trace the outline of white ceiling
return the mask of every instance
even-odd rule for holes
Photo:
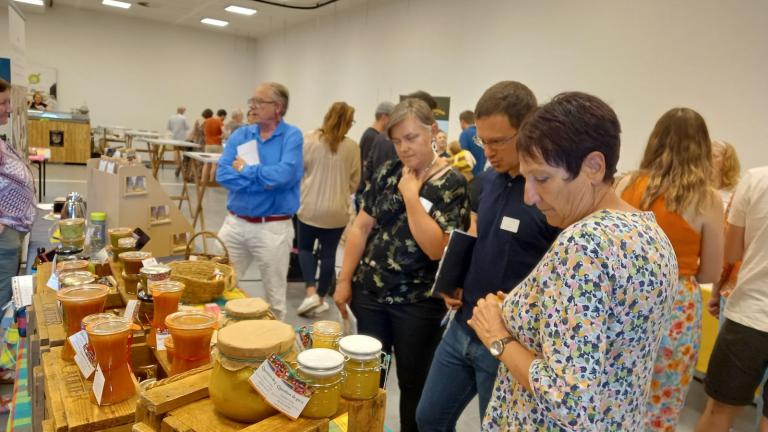
[[[52,8],[71,7],[96,11],[104,13],[115,14],[214,31],[223,32],[254,38],[265,35],[271,32],[280,31],[302,22],[319,16],[332,15],[338,12],[370,3],[386,0],[341,0],[317,9],[309,10],[289,9],[248,0],[121,0],[133,4],[128,10],[113,7],[103,6],[100,0],[45,0],[46,4],[52,3]],[[231,13],[224,10],[229,4],[257,9],[258,13],[252,16],[245,16]],[[326,0],[272,0],[276,2],[290,5],[307,6],[315,5]],[[229,25],[222,28],[214,27],[200,23],[200,19],[206,17],[228,21]],[[49,9],[17,3],[25,13],[45,13]],[[142,6],[138,3],[145,3],[149,6]]]

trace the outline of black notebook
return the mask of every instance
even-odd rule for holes
[[[472,236],[464,231],[455,230],[451,232],[447,246],[439,265],[432,290],[433,294],[442,293],[453,295],[455,289],[463,287],[464,279],[468,270],[470,265],[476,237]]]

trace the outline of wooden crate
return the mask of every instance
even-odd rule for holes
[[[174,432],[268,432],[276,431],[289,432],[327,432],[329,428],[329,419],[309,419],[301,418],[293,420],[281,414],[275,415],[255,424],[249,424],[232,421],[215,412],[212,401],[208,397],[208,388],[211,372],[210,365],[160,381],[153,387],[143,392],[137,404],[134,432],[147,432],[151,431]],[[386,394],[382,389],[376,398],[366,401],[343,401],[337,416],[346,414],[349,422],[348,432],[377,432],[383,430],[386,399]]]
[[[54,347],[48,352],[43,354],[43,365],[45,396],[46,418],[53,422],[53,432],[71,432],[100,430],[121,431],[130,431],[136,414],[136,405],[138,398],[138,394],[129,400],[109,406],[99,406],[90,401],[90,391],[92,383],[83,378],[75,364],[61,359],[61,347]],[[134,367],[138,363],[148,362],[154,359],[150,349],[144,344],[132,346],[132,360]]]

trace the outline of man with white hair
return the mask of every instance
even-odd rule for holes
[[[189,130],[189,126],[186,119],[184,115],[186,110],[186,108],[182,106],[178,106],[176,114],[170,116],[167,122],[167,130],[170,131],[174,140],[183,141],[186,139]]]
[[[229,212],[219,232],[219,236],[228,248],[230,259],[240,279],[253,261],[260,271],[268,302],[279,319],[283,319],[286,312],[287,276],[294,231],[291,219],[299,208],[300,194],[300,184],[303,174],[303,134],[298,128],[283,121],[288,108],[289,96],[287,88],[281,84],[268,82],[259,85],[248,101],[256,123],[236,129],[228,140],[218,164],[216,179],[228,191],[227,208]],[[250,157],[241,157],[237,149],[242,146],[248,146]]]

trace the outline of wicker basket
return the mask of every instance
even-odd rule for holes
[[[188,240],[185,252],[185,256],[187,260],[199,260],[210,261],[225,264],[229,264],[229,255],[227,247],[224,243],[215,233],[208,231],[202,231],[195,234]],[[205,237],[210,237],[216,240],[220,245],[224,253],[223,256],[202,252],[193,252],[194,241],[198,236],[202,236],[205,243]]]
[[[236,285],[236,278],[235,273],[232,267],[228,265],[209,261],[177,261],[169,263],[171,270],[171,279],[184,283],[185,287],[181,301],[188,304],[198,304],[207,303],[212,301],[223,293],[225,289],[233,289]]]

